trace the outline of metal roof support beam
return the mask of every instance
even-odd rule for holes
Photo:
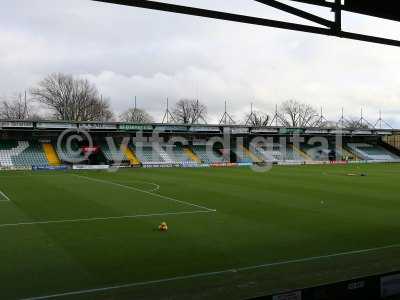
[[[91,0],[93,1],[144,8],[155,10],[195,16],[242,23],[291,30],[331,36],[335,36],[345,38],[362,41],[382,44],[400,47],[400,41],[396,40],[342,31],[334,28],[326,28],[299,24],[249,16],[218,11],[185,6],[146,0]]]
[[[280,2],[275,0],[255,0],[255,1],[275,8],[286,12],[291,14],[302,18],[319,24],[328,27],[332,27],[335,23],[331,21],[315,15],[302,10]]]
[[[299,2],[307,4],[320,6],[324,7],[331,8],[335,5],[334,4],[333,2],[328,2],[325,0],[291,0],[294,1]]]
[[[335,0],[334,5],[334,6],[332,9],[334,13],[335,17],[335,20],[334,25],[332,28],[336,33],[340,33],[342,30],[342,9],[341,0]]]
[[[146,0],[91,0],[93,1],[137,7],[155,10],[195,16],[242,23],[263,26],[292,30],[322,34],[327,34],[331,31],[326,28],[312,26],[292,23],[255,17],[243,15],[211,10],[193,7],[172,4]]]

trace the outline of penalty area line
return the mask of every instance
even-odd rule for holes
[[[0,190],[0,196],[3,198],[0,198],[0,202],[11,202],[10,198],[3,192]]]
[[[268,268],[272,267],[318,260],[344,256],[362,254],[388,249],[400,248],[400,244],[393,244],[391,245],[365,249],[342,252],[332,254],[288,260],[245,267],[228,269],[219,271],[178,276],[156,280],[139,282],[130,283],[99,288],[88,289],[47,295],[20,299],[23,300],[38,300],[59,298],[73,296],[102,292],[126,288],[132,288],[136,287],[162,283],[166,283],[174,281],[207,277],[232,273],[234,273],[262,268]]]
[[[139,192],[143,193],[163,199],[171,201],[178,203],[200,208],[200,209],[212,212],[216,212],[216,210],[215,209],[211,209],[207,207],[199,205],[189,202],[176,199],[171,197],[165,196],[149,191],[144,190],[137,188],[121,184],[106,180],[99,179],[85,176],[73,174],[72,176],[78,177],[79,178],[83,178],[90,181],[112,185]]]
[[[70,223],[92,222],[95,221],[107,221],[112,220],[129,219],[142,218],[162,216],[167,216],[182,215],[193,214],[210,213],[213,211],[200,210],[195,211],[184,211],[180,212],[158,213],[146,214],[128,215],[124,216],[106,217],[81,218],[79,219],[70,219],[52,220],[42,221],[22,222],[16,223],[0,224],[0,228],[13,227],[33,225],[37,225]]]

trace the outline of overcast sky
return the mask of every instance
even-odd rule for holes
[[[147,110],[155,116],[156,121],[160,121],[167,96],[172,104],[180,98],[198,98],[208,106],[210,122],[216,122],[224,110],[224,100],[228,101],[229,112],[238,120],[242,120],[252,101],[257,109],[273,113],[275,105],[291,98],[312,104],[317,108],[323,107],[327,119],[338,120],[342,106],[347,116],[357,118],[362,107],[368,119],[374,124],[381,109],[385,119],[400,128],[400,48],[309,34],[166,13],[99,3],[88,0],[2,0],[0,4],[0,96],[12,95],[30,88],[49,73],[62,72],[84,77],[95,83],[103,95],[110,98],[113,110],[120,112],[132,104],[135,94],[138,99],[138,106]],[[184,4],[282,20],[301,22],[296,18],[250,0],[172,0],[164,2]],[[345,28],[400,39],[400,24],[346,13],[344,18]],[[314,12],[330,18],[330,11],[312,8]]]

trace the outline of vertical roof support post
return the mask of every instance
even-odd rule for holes
[[[334,24],[332,27],[334,34],[340,37],[341,36],[342,26],[342,3],[341,5],[342,0],[335,0],[332,10],[334,13]]]

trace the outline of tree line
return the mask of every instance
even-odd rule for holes
[[[97,87],[86,79],[73,77],[73,76],[60,73],[56,73],[48,76],[41,81],[29,91],[30,101],[27,101],[27,94],[0,100],[0,119],[17,120],[38,120],[42,119],[66,121],[117,121],[133,123],[152,123],[155,119],[146,111],[136,107],[131,107],[116,117],[110,106],[110,99],[102,97]],[[270,126],[274,121],[286,127],[330,127],[334,124],[322,118],[313,106],[293,100],[289,100],[282,103],[272,118],[268,113],[260,111],[253,111],[245,116],[244,124],[254,126]],[[206,123],[208,111],[206,105],[195,99],[180,99],[171,111],[172,121],[176,123],[189,124]],[[354,120],[347,120],[345,127],[359,128],[366,126]],[[40,113],[37,104],[44,107],[47,114]]]

